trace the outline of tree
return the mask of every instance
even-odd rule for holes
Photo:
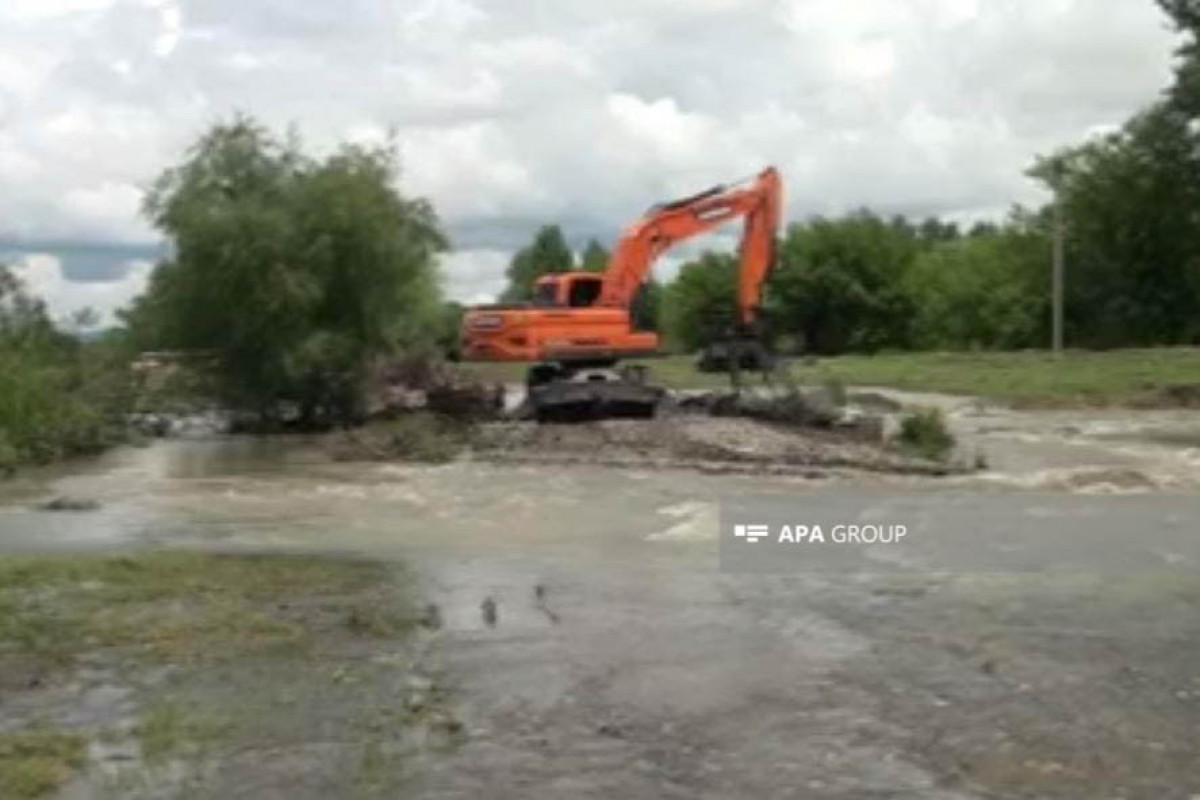
[[[1157,103],[1130,120],[1119,132],[1038,160],[1030,173],[1051,187],[1061,199],[1067,227],[1067,274],[1065,303],[1066,327],[1074,344],[1103,347],[1124,345],[1187,344],[1200,342],[1200,249],[1200,168],[1191,121],[1171,103]]]
[[[908,346],[912,305],[902,282],[920,247],[907,226],[886,222],[866,210],[835,220],[817,218],[790,226],[779,248],[779,262],[769,285],[768,310],[772,326],[782,333],[800,334],[808,352],[828,354],[850,351],[871,351],[886,347],[901,348]]]
[[[1184,34],[1184,42],[1176,52],[1175,80],[1169,95],[1170,101],[1177,109],[1193,118],[1200,117],[1200,0],[1158,0],[1158,4],[1170,18],[1178,31]]]
[[[651,278],[641,285],[631,301],[630,310],[631,321],[635,330],[650,331],[655,331],[659,329],[661,310],[663,299],[663,287],[656,279]]]
[[[936,243],[944,241],[949,241],[959,238],[960,232],[956,223],[952,222],[945,222],[935,217],[929,217],[922,222],[917,229],[918,236],[927,243]]]
[[[1023,215],[1016,214],[1005,228],[993,225],[987,231],[973,230],[970,237],[942,242],[918,254],[905,276],[905,289],[915,311],[911,323],[912,345],[917,348],[938,349],[981,348],[985,349],[1026,348],[1044,344],[1048,315],[1045,233]]]
[[[129,369],[123,355],[99,344],[85,344],[55,328],[42,301],[29,294],[15,273],[0,263],[0,478],[21,463],[47,461],[64,456],[95,452],[116,440],[119,416],[128,408]]]
[[[580,264],[580,268],[585,271],[596,272],[602,272],[607,268],[610,257],[609,251],[600,244],[595,238],[589,240],[584,250]]]
[[[395,148],[346,145],[321,162],[303,155],[295,138],[282,142],[248,117],[213,126],[189,151],[181,164],[162,173],[147,196],[144,210],[154,225],[173,241],[173,256],[156,266],[147,290],[127,316],[139,342],[156,346],[210,350],[218,355],[220,385],[231,404],[257,409],[266,420],[277,416],[282,406],[295,406],[305,424],[320,425],[352,420],[363,412],[366,371],[372,359],[399,346],[411,346],[431,338],[439,310],[435,254],[447,245],[432,208],[425,200],[405,197],[396,190],[397,168]]]
[[[465,306],[457,301],[449,300],[442,303],[438,322],[437,341],[438,348],[447,358],[456,359],[460,356],[460,330],[465,311]]]
[[[529,301],[532,297],[536,279],[546,274],[570,271],[573,266],[573,256],[558,225],[546,225],[539,229],[531,244],[515,253],[507,270],[508,286],[501,296],[505,302]]]
[[[736,320],[737,310],[737,260],[735,255],[704,252],[699,259],[684,264],[676,278],[666,289],[663,296],[662,319],[665,329],[672,344],[688,351],[698,349],[723,336]]]

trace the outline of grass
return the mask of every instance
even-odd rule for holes
[[[902,418],[897,441],[902,449],[931,460],[940,460],[945,458],[955,446],[955,439],[948,429],[942,412],[937,407],[913,411]]]
[[[217,741],[224,735],[229,725],[185,707],[178,702],[162,701],[142,710],[135,729],[135,733],[140,743],[143,757],[148,763],[157,764],[179,753],[187,747],[200,743]]]
[[[1044,351],[980,353],[962,352],[890,353],[875,355],[851,355],[812,360],[794,359],[790,368],[795,378],[805,385],[824,385],[833,380],[847,386],[882,386],[906,390],[982,396],[1024,407],[1168,406],[1200,401],[1200,390],[1172,392],[1172,387],[1200,386],[1200,348],[1149,348],[1099,352],[1069,351],[1058,357]],[[642,362],[650,367],[652,379],[674,389],[717,388],[729,385],[727,375],[698,373],[691,356],[671,356]],[[464,367],[487,381],[522,382],[525,364],[470,364]]]
[[[0,735],[0,796],[9,800],[29,800],[48,796],[57,790],[85,761],[86,741],[82,736],[50,728],[40,727]]]
[[[26,693],[25,712],[4,726],[49,722],[62,728],[31,727],[0,735],[0,798],[22,800],[51,796],[74,775],[87,788],[107,780],[105,770],[87,769],[87,743],[92,737],[134,745],[141,752],[113,778],[124,787],[164,796],[208,778],[203,765],[251,749],[295,745],[344,736],[327,726],[353,727],[388,707],[404,727],[386,734],[400,742],[411,728],[433,726],[424,716],[409,712],[397,687],[415,657],[407,641],[418,624],[411,580],[400,565],[315,557],[161,553],[0,558],[0,693],[6,698]],[[78,720],[71,688],[84,664],[103,671],[106,683],[130,688],[138,705],[133,726]],[[286,782],[296,769],[286,756],[277,756],[265,773]],[[170,664],[166,680],[143,683],[137,677]],[[423,703],[442,714],[435,689]],[[391,779],[391,772],[372,778],[382,786]],[[400,662],[376,663],[377,653]]]
[[[379,565],[295,557],[267,557],[177,553],[159,553],[112,557],[12,558],[0,560],[0,672],[7,659],[31,659],[43,667],[67,665],[79,651],[107,647],[126,647],[132,653],[151,660],[180,661],[220,657],[305,644],[309,631],[295,620],[275,613],[277,601],[353,593],[378,579]]]

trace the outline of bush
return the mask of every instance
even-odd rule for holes
[[[127,362],[120,347],[106,342],[82,343],[56,329],[40,302],[28,296],[13,273],[0,264],[0,476],[25,463],[40,463],[70,456],[97,452],[117,440],[121,434],[120,415],[128,406],[131,389]]]
[[[356,432],[349,432],[334,457],[343,460],[395,460],[434,464],[446,463],[455,459],[470,443],[473,427],[470,422],[427,411],[403,413],[391,420],[373,422]]]
[[[948,429],[942,412],[936,408],[913,411],[902,418],[898,441],[902,448],[922,457],[934,460],[943,460],[955,445],[955,439]]]

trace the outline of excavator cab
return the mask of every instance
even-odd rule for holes
[[[596,273],[586,272],[551,273],[538,279],[535,285],[532,302],[537,307],[559,307],[580,308],[594,306],[603,291],[603,276]]]

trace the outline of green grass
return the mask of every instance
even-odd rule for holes
[[[986,353],[893,353],[869,356],[853,355],[812,360],[793,359],[790,371],[800,383],[817,386],[834,380],[849,387],[878,386],[908,390],[982,396],[1020,406],[1040,407],[1139,406],[1171,406],[1191,399],[1184,393],[1172,395],[1169,387],[1200,386],[1200,348],[1151,348],[1101,352],[1069,351],[1058,358],[1045,351]],[[728,376],[696,372],[692,356],[672,356],[644,361],[650,367],[652,379],[673,389],[727,387]],[[469,364],[464,367],[488,381],[521,382],[525,364]],[[1192,401],[1200,404],[1200,390],[1195,390]]]
[[[177,702],[164,701],[156,703],[141,711],[135,730],[145,760],[152,764],[161,762],[179,753],[188,746],[219,740],[228,731],[229,723],[219,721],[210,714],[204,715],[193,709],[186,708]]]
[[[31,728],[0,735],[0,796],[9,800],[30,800],[51,795],[85,762],[86,741],[82,736],[49,728]]]
[[[160,553],[109,557],[11,558],[0,560],[0,672],[8,660],[34,661],[43,667],[64,666],[79,652],[102,647],[125,647],[132,654],[155,660],[181,661],[228,656],[283,647],[304,646],[309,632],[293,619],[273,613],[278,601],[350,594],[378,581],[379,565],[298,557],[257,557],[178,553]]]
[[[947,427],[942,413],[937,407],[910,412],[903,417],[897,439],[902,448],[922,457],[933,460],[940,460],[946,457],[955,445],[955,439]]]

